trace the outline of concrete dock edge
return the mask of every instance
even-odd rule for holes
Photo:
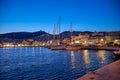
[[[120,80],[120,60],[118,60],[114,62],[103,67],[98,69],[98,70],[88,72],[88,73],[81,77],[75,80]]]

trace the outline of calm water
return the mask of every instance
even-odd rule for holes
[[[86,73],[92,70],[95,70],[101,67],[114,61],[113,51],[97,50],[89,50],[71,51],[53,51],[49,49],[41,47],[28,47],[30,48],[25,47],[23,48],[0,48],[0,80],[5,80],[12,79],[17,80],[22,79],[29,80],[27,79],[38,80],[73,80],[84,75]]]

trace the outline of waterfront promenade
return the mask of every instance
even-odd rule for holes
[[[82,77],[77,79],[78,80],[120,80],[120,60],[119,60],[117,61],[116,61],[101,68],[97,70],[88,72],[87,74]]]
[[[104,46],[102,47],[81,47],[81,49],[86,49],[99,50],[119,50],[120,48],[120,47],[110,47]]]
[[[111,46],[111,47],[106,46],[100,47],[94,46],[88,47],[90,46],[83,47],[85,46],[64,46],[66,45],[60,46],[62,45],[56,46],[34,46],[30,45],[28,46],[7,46],[3,47],[5,46],[0,46],[0,48],[7,48],[20,47],[44,47],[54,50],[82,50],[86,49],[91,50],[119,50],[120,48],[120,47]]]

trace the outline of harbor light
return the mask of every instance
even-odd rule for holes
[[[87,42],[88,41],[84,41],[85,45]]]
[[[21,45],[22,44],[18,44],[19,48]]]
[[[115,43],[119,42],[117,41],[119,40],[114,40]]]
[[[102,42],[105,40],[101,39],[99,40]]]
[[[41,44],[44,46],[45,44],[46,43]]]
[[[9,47],[11,45],[7,44],[3,46]]]
[[[114,39],[114,44],[118,44],[119,46],[120,42],[120,41],[116,39],[115,41]]]
[[[81,43],[79,41],[75,41],[76,44]]]
[[[50,44],[52,44],[52,41],[50,41]]]
[[[15,45],[11,44],[6,44],[3,46],[8,47],[13,47]]]

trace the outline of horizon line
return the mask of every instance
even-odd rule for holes
[[[42,31],[50,34],[54,34],[54,33],[49,33],[49,32],[43,30],[39,30],[37,31],[23,31],[11,32],[0,33],[1,34],[3,34],[14,33],[25,32],[32,33]],[[120,32],[120,30],[107,31],[96,31],[98,30],[92,31],[87,30],[85,31],[78,31],[81,32]],[[60,34],[64,32],[68,31],[70,30],[68,30],[60,32]],[[78,30],[74,30],[72,31],[76,31]],[[56,34],[57,34],[59,33],[55,33]]]

